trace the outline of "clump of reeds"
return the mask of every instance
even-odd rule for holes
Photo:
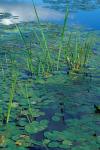
[[[78,39],[77,36],[72,44],[73,39],[69,41],[65,50],[65,61],[67,65],[67,66],[69,69],[70,70],[75,71],[73,72],[78,72],[83,69],[87,67],[86,66],[92,53],[92,48],[93,42],[92,44],[90,39],[83,40],[85,39],[80,38],[82,39]]]
[[[35,15],[36,15],[37,23],[37,24],[41,37],[37,34],[37,33],[33,28],[33,32],[37,41],[39,45],[42,50],[41,55],[39,55],[36,59],[35,57],[36,63],[35,65],[33,62],[34,56],[32,56],[32,51],[34,51],[31,47],[27,46],[27,45],[22,32],[18,24],[15,24],[15,25],[19,32],[21,39],[23,40],[24,46],[26,50],[28,55],[26,56],[25,56],[27,60],[27,67],[29,71],[33,74],[37,75],[41,74],[44,76],[49,73],[52,73],[52,71],[58,70],[62,69],[61,68],[62,63],[66,64],[68,69],[72,71],[77,72],[86,66],[90,56],[91,46],[91,42],[88,40],[81,42],[82,38],[80,40],[76,34],[76,37],[73,36],[72,33],[68,35],[66,35],[66,33],[68,30],[67,22],[68,18],[69,10],[68,12],[68,7],[66,4],[66,9],[63,26],[62,27],[61,38],[58,45],[58,51],[56,54],[56,55],[51,52],[49,47],[48,44],[47,39],[45,35],[39,18],[37,10],[35,5],[34,0],[32,0],[33,7]],[[67,41],[64,39],[68,39]],[[66,45],[64,48],[64,44]],[[55,57],[52,56],[54,55]],[[66,28],[67,26],[67,30]]]
[[[41,27],[41,24],[39,18],[34,2],[34,0],[32,0],[34,9],[36,16],[40,31],[42,35],[42,40],[36,35],[39,42],[40,40],[40,45],[42,48],[44,52],[43,54],[44,58],[44,60],[40,58],[39,57],[38,70],[40,73],[42,69],[42,73],[45,74],[45,72],[50,72],[52,67],[55,66],[55,64],[50,63],[53,62],[53,59],[56,59],[56,66],[57,71],[61,69],[60,67],[62,63],[66,63],[67,64],[67,68],[72,71],[77,72],[81,70],[86,67],[86,63],[87,64],[89,59],[91,55],[92,44],[91,42],[92,40],[88,38],[88,39],[85,40],[81,38],[80,39],[77,33],[76,36],[77,37],[73,37],[72,33],[69,35],[66,35],[66,32],[67,30],[68,32],[68,28],[66,29],[67,25],[68,16],[69,14],[68,7],[66,4],[66,10],[65,14],[64,21],[62,28],[61,39],[58,45],[58,53],[56,55],[57,57],[52,59],[52,55],[53,55],[50,51],[48,47],[47,40],[45,37],[44,33]],[[65,42],[66,47],[65,49],[63,45],[64,43]],[[67,36],[68,41],[65,41],[66,36]],[[54,70],[53,68],[52,70]],[[84,42],[81,42],[82,41]]]

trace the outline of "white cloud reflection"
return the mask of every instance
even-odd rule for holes
[[[18,18],[17,19],[13,19],[12,21],[11,17],[9,18],[4,18],[0,19],[0,23],[7,25],[13,24],[15,22],[19,23],[20,22],[25,22],[32,21],[36,20],[36,18],[34,10],[32,5],[27,3],[28,4],[23,3],[25,4],[22,3],[14,4],[9,3],[11,4],[0,4],[0,13],[6,13],[6,12],[11,14],[13,16],[18,16]],[[37,10],[39,17],[42,21],[57,21],[55,22],[63,20],[64,16],[64,14],[52,9],[41,7],[43,6],[37,6]]]

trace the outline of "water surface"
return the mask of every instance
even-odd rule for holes
[[[100,14],[100,2],[96,0],[82,1],[70,0],[72,1],[67,0],[67,6],[70,10],[69,21],[71,26],[72,25],[84,26],[87,28],[94,30],[99,30],[100,28],[99,18]],[[9,0],[3,0],[5,1],[0,1],[0,14],[1,12],[0,18],[0,22],[7,25],[11,24],[16,20],[16,22],[34,21],[36,19],[35,14],[33,10],[32,1],[30,0],[15,0],[17,1]],[[35,0],[35,3],[37,7],[38,14],[40,18],[42,21],[53,22],[58,24],[62,24],[63,22],[65,9],[66,7],[66,2],[65,0],[63,1],[45,0]],[[4,15],[1,13],[9,13],[9,15]],[[18,19],[16,19],[12,20],[12,16]]]

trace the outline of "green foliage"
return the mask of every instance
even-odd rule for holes
[[[71,37],[69,42],[70,43],[68,43],[66,48],[65,51],[65,60],[67,64],[68,68],[74,72],[79,72],[83,70],[84,71],[92,54],[92,49],[93,45],[92,40],[91,41],[89,36],[89,39],[85,39],[85,42],[84,39],[80,39],[80,37],[78,40],[78,36],[76,33],[76,39],[77,40],[73,41],[73,36],[71,41]],[[83,42],[80,41],[83,40]]]
[[[47,120],[43,120],[39,122],[35,121],[33,121],[33,122],[25,126],[25,129],[28,133],[32,134],[37,133],[41,131],[42,131],[48,127],[48,121]]]
[[[96,150],[100,148],[99,123],[100,118],[99,117],[100,107],[99,109],[98,99],[100,91],[99,84],[99,56],[98,54],[93,55],[92,50],[94,41],[90,37],[94,37],[94,34],[89,35],[86,33],[80,33],[80,36],[73,31],[69,31],[66,28],[68,14],[68,10],[66,8],[66,12],[63,26],[52,25],[50,24],[46,25],[41,23],[33,0],[33,4],[37,20],[37,23],[14,24],[13,26],[6,28],[0,38],[1,39],[0,66],[0,146],[1,150],[5,149],[9,150],[13,149],[18,150],[24,150],[28,147],[43,147],[43,149],[56,149],[63,150],[61,149],[84,150]],[[83,76],[86,71],[87,77]],[[66,74],[70,70],[70,75]],[[28,35],[28,38],[25,36]]]
[[[8,107],[7,118],[6,122],[8,123],[9,121],[11,110],[13,102],[15,91],[17,79],[16,73],[15,75],[13,75],[12,81],[13,79],[11,86],[10,93],[10,97]]]

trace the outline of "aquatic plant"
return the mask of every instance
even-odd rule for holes
[[[40,43],[41,49],[42,47],[44,59],[43,60],[45,61],[42,62],[41,56],[39,59],[41,59],[42,65],[42,66],[46,69],[44,70],[48,72],[52,70],[52,60],[49,48],[48,47],[47,40],[45,36],[44,32],[41,25],[39,17],[37,11],[34,1],[35,0],[32,0],[34,11],[36,16],[39,29],[42,36],[42,38],[39,38],[38,35],[37,36],[35,32],[35,34],[36,36]]]
[[[41,131],[47,128],[48,126],[48,120],[41,120],[40,122],[36,121],[34,121],[29,124],[25,126],[25,130],[29,133],[31,134],[40,132]]]
[[[65,57],[65,63],[67,63],[67,67],[68,69],[73,71],[74,72],[78,72],[78,71],[83,69],[86,66],[90,56],[92,47],[92,40],[88,39],[86,39],[82,44],[81,40],[83,39],[77,39],[79,38],[77,34],[76,35],[74,42],[73,41],[73,37],[71,38],[72,35],[71,34],[69,35],[65,35],[66,28],[68,17],[69,12],[68,10],[68,6],[66,5],[65,17],[64,18],[64,23],[62,27],[62,30],[60,44],[58,44],[58,49],[57,59],[56,64],[57,62],[57,72],[60,68],[60,66],[62,62],[64,63],[64,61],[61,60]],[[39,18],[35,5],[34,0],[32,0],[34,9],[36,16],[40,31],[42,35],[42,37],[43,43],[36,33],[35,34],[37,38],[40,43],[40,47],[41,45],[44,50],[45,48],[45,55],[43,52],[43,58],[42,60],[40,56],[39,58],[38,69],[38,73],[41,72],[44,74],[46,73],[44,72],[49,72],[51,71],[50,66],[50,64],[53,69],[53,67],[50,63],[54,61],[52,60],[57,58],[55,58],[51,59],[52,55],[55,55],[52,53],[50,53],[47,43],[47,38],[46,40],[42,27],[41,29],[41,24]],[[66,49],[63,47],[64,41],[65,43],[66,36],[68,36],[68,41]],[[48,53],[47,58],[47,60],[45,56],[46,52]],[[46,69],[45,65],[49,66]],[[42,67],[42,71],[40,71],[41,69]],[[49,63],[48,61],[49,59]]]
[[[0,65],[1,72],[2,70],[3,81],[5,81],[6,80],[5,73],[2,62]]]
[[[10,91],[9,97],[10,96],[8,105],[8,109],[6,123],[10,122],[9,121],[10,115],[13,101],[16,87],[17,79],[17,74],[14,72],[12,75],[12,81]]]
[[[93,79],[92,89],[89,77],[84,78],[82,74],[78,74],[88,70],[88,62],[92,54],[92,40],[86,33],[85,38],[81,35],[80,37],[75,31],[68,31],[68,28],[66,29],[67,20],[68,16],[68,11],[66,7],[66,12],[63,26],[60,26],[56,36],[54,36],[54,32],[51,32],[55,27],[58,30],[57,26],[43,26],[39,19],[37,11],[35,6],[33,2],[35,13],[37,16],[37,23],[30,23],[28,24],[27,29],[28,35],[27,37],[26,30],[26,24],[14,24],[13,26],[16,31],[17,38],[12,42],[15,34],[11,35],[12,38],[9,41],[10,45],[14,44],[13,55],[9,45],[7,50],[4,50],[8,53],[5,56],[3,53],[3,59],[0,59],[0,117],[0,148],[10,150],[12,149],[17,150],[38,149],[42,148],[47,150],[52,149],[70,149],[74,150],[83,149],[87,149],[96,150],[100,148],[99,123],[99,118],[100,108],[97,100],[99,93],[98,78]],[[74,73],[79,75],[77,79],[72,80],[68,74],[66,75],[67,71],[73,74]],[[52,38],[52,40],[48,38],[48,34],[46,29],[50,27],[50,34]],[[8,36],[7,39],[4,39],[4,44],[8,41]],[[91,103],[94,104],[94,99],[95,101],[94,110]],[[30,38],[30,31],[32,36]],[[27,38],[28,37],[29,42],[28,44]],[[31,24],[32,29],[30,28],[30,24]],[[60,34],[60,30],[62,31]]]
[[[68,18],[69,11],[67,5],[66,8],[64,20],[64,23],[62,28],[61,39],[60,44],[58,48],[59,48],[57,60],[57,72],[59,69],[59,64],[61,56],[61,53],[63,49],[63,45],[64,35],[66,30],[66,26]]]
[[[67,65],[68,69],[72,71],[73,72],[77,72],[77,73],[81,71],[83,71],[84,72],[87,64],[92,54],[92,52],[93,40],[89,37],[85,39],[80,38],[78,35],[79,34],[76,34],[75,39],[74,41],[72,34],[72,32],[69,37],[69,39],[64,49],[65,49],[64,58],[65,58],[65,62]]]
[[[48,144],[48,147],[52,148],[56,147],[54,148],[59,148],[57,147],[65,149],[67,148],[70,148],[72,145],[73,144],[71,140],[69,140],[69,138],[67,136],[66,131],[64,132],[63,130],[62,132],[54,130],[55,131],[48,132],[46,132],[44,133],[45,139],[46,137],[49,141],[50,142],[46,144]]]
[[[35,73],[34,70],[33,60],[32,56],[31,43],[29,48],[29,46],[27,46],[27,45],[22,32],[18,24],[14,23],[15,26],[19,33],[24,45],[24,47],[27,52],[28,56],[25,55],[26,60],[27,64],[27,67],[30,72],[34,74]]]
[[[18,31],[23,42],[26,52],[25,56],[27,63],[27,67],[31,74],[33,75],[33,74],[37,76],[41,75],[43,76],[47,76],[51,75],[53,71],[58,70],[56,71],[61,70],[61,66],[65,66],[63,65],[67,64],[67,70],[70,70],[74,72],[77,72],[83,69],[86,65],[89,59],[91,47],[91,42],[88,42],[90,41],[86,39],[86,41],[81,42],[82,38],[81,39],[77,39],[79,38],[77,34],[75,38],[72,34],[74,33],[67,34],[68,29],[66,29],[69,12],[67,4],[66,3],[66,8],[64,20],[64,25],[63,23],[62,29],[60,41],[57,48],[59,50],[56,52],[52,52],[49,47],[48,44],[47,39],[45,35],[39,18],[37,10],[35,5],[34,0],[32,0],[33,7],[35,15],[36,15],[37,23],[39,33],[34,29],[32,30],[33,34],[33,35],[36,39],[39,45],[42,50],[42,52],[34,58],[32,45],[31,41],[29,47],[26,43],[26,41],[20,28],[18,24],[15,23],[16,28]],[[33,41],[34,43],[34,38]],[[65,33],[66,31],[66,35]],[[67,42],[66,40],[67,38]]]

